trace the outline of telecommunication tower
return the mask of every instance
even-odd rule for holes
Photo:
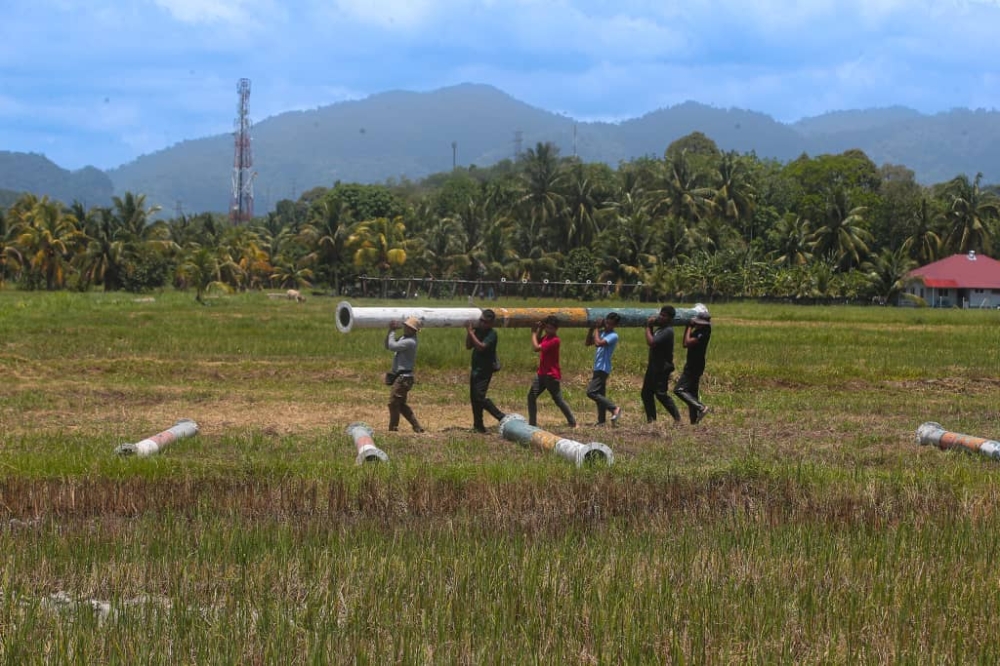
[[[234,158],[232,178],[232,193],[230,211],[230,219],[235,224],[251,220],[253,216],[253,202],[254,198],[253,183],[256,173],[252,171],[253,164],[251,131],[252,125],[249,115],[250,80],[242,77],[237,84],[239,99],[237,108],[238,114],[234,124]]]

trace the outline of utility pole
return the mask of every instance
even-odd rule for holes
[[[457,141],[452,140],[451,144],[453,156],[453,172],[457,167]]]

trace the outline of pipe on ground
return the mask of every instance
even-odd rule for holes
[[[500,433],[506,439],[527,446],[532,445],[541,450],[553,452],[580,467],[585,463],[592,464],[598,463],[613,464],[613,454],[610,448],[601,443],[593,442],[586,444],[574,440],[570,440],[528,424],[525,418],[518,414],[509,414],[500,421]]]
[[[417,317],[424,327],[437,328],[462,327],[470,320],[478,320],[483,309],[473,307],[455,308],[385,307],[353,307],[345,300],[337,305],[335,317],[338,330],[345,334],[356,328],[386,328],[391,321],[401,322],[408,317]],[[527,328],[551,315],[556,315],[562,327],[588,328],[596,325],[598,320],[604,318],[611,312],[619,313],[621,319],[617,327],[646,327],[649,318],[659,315],[659,309],[622,308],[543,307],[517,308],[492,307],[497,316],[496,325],[506,328]],[[677,308],[673,325],[685,325],[698,314],[708,313],[707,307],[699,303],[693,308]]]
[[[357,449],[356,465],[361,465],[367,462],[389,462],[388,456],[375,445],[373,438],[373,431],[370,426],[362,422],[356,422],[349,425],[346,430],[347,434],[352,437]]]
[[[1000,461],[1000,442],[984,438],[948,431],[936,422],[925,422],[917,429],[916,434],[917,443],[921,445],[934,445],[943,450],[958,449],[978,453]]]
[[[148,438],[135,443],[126,443],[119,446],[114,450],[116,454],[122,456],[134,455],[141,457],[155,455],[176,441],[198,434],[199,430],[197,423],[190,419],[181,419],[172,427]]]

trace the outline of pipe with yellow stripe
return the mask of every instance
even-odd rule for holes
[[[464,327],[469,320],[475,321],[480,317],[482,309],[474,307],[456,308],[386,307],[353,307],[345,300],[337,305],[335,318],[338,330],[345,334],[356,328],[386,328],[391,321],[401,322],[410,317],[416,317],[424,328]],[[659,309],[633,308],[534,307],[518,308],[491,307],[496,314],[496,325],[506,328],[528,328],[551,315],[555,316],[562,327],[590,328],[613,311],[621,317],[617,327],[645,327],[650,318],[658,316]],[[693,317],[709,312],[703,304],[697,304],[692,308],[677,308],[673,324],[686,325]]]
[[[923,445],[934,445],[943,450],[958,449],[978,453],[1000,461],[1000,442],[984,438],[948,431],[936,422],[925,422],[917,430],[917,443]]]
[[[539,450],[552,452],[580,467],[585,464],[603,463],[609,465],[613,464],[613,454],[610,448],[600,442],[583,443],[563,437],[528,424],[524,417],[518,414],[509,414],[500,421],[500,433],[506,439],[520,444],[525,447],[532,446]]]

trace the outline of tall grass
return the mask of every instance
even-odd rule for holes
[[[392,358],[382,347],[383,331],[335,332],[334,301],[315,297],[300,305],[248,293],[197,306],[192,295],[164,294],[149,303],[121,295],[0,292],[0,549],[0,659],[7,663],[115,662],[184,663],[802,663],[995,662],[1000,650],[988,620],[998,603],[990,564],[1000,534],[998,464],[983,457],[916,447],[912,432],[925,420],[986,437],[1000,432],[998,312],[718,305],[702,396],[715,410],[697,427],[642,423],[638,394],[646,353],[640,330],[624,329],[609,390],[627,408],[621,427],[574,430],[573,439],[605,441],[616,453],[613,468],[577,469],[550,455],[472,432],[466,394],[468,359],[461,330],[432,329],[421,332],[417,382],[410,401],[431,432],[420,436],[384,432],[386,389],[376,382]],[[507,411],[521,411],[535,362],[525,330],[501,330],[503,366],[490,393]],[[583,395],[592,357],[579,329],[562,329],[564,389],[582,424],[594,409]],[[181,417],[196,418],[203,432],[147,459],[117,459],[113,447],[152,434]],[[345,426],[356,419],[370,422],[390,465],[357,467]],[[560,432],[562,415],[542,401],[542,426]]]

